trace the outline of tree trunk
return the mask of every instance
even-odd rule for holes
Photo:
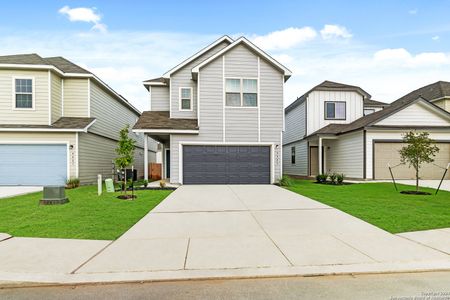
[[[124,195],[128,194],[127,193],[127,185],[126,187],[127,180],[127,176],[126,169],[124,169],[124,186],[123,184],[124,190]]]
[[[419,168],[416,168],[416,192],[420,191],[419,190]]]

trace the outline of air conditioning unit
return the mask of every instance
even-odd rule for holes
[[[49,205],[64,204],[69,202],[69,200],[65,195],[65,187],[63,186],[44,186],[43,191],[43,198],[38,202],[42,205]]]

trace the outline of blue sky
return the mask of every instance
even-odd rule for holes
[[[0,55],[34,52],[44,55],[61,55],[90,69],[141,109],[147,109],[147,96],[141,84],[142,80],[158,76],[185,58],[225,33],[233,37],[245,35],[292,70],[294,74],[286,85],[285,106],[314,85],[326,79],[360,85],[379,100],[390,102],[412,89],[437,80],[450,80],[450,20],[448,16],[450,1],[233,1],[11,1],[3,3],[0,24]],[[85,9],[77,12],[76,7]]]

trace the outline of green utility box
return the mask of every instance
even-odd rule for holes
[[[115,192],[113,180],[111,179],[105,179],[106,191],[110,193],[113,192]]]
[[[49,205],[64,204],[68,202],[69,202],[69,200],[65,195],[65,187],[63,186],[44,186],[43,191],[43,197],[40,201],[41,206],[42,205]]]

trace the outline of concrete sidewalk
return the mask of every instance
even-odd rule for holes
[[[87,241],[43,239],[30,239],[15,242],[15,238],[0,242],[0,260],[6,259],[1,253],[8,256],[11,262],[0,266],[0,281],[44,282],[49,283],[71,283],[222,278],[317,275],[360,273],[397,272],[450,269],[450,255],[439,250],[387,232],[343,212],[276,186],[233,185],[229,186],[181,186],[116,241]],[[47,263],[56,266],[60,260],[63,265],[53,268],[43,266],[45,260],[39,252],[48,252]],[[56,254],[58,248],[68,256]],[[39,264],[30,263],[38,257]]]
[[[422,231],[410,232],[398,234],[400,236],[407,239],[429,247],[450,255],[450,228],[444,228],[440,229],[428,230]]]
[[[38,192],[43,190],[43,187],[37,186],[0,186],[0,200],[1,198],[5,198],[22,195],[30,193]]]

